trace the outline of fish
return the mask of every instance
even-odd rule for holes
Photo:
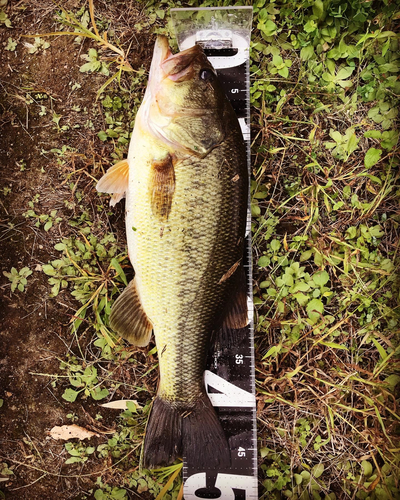
[[[247,325],[247,288],[243,265],[243,255],[249,190],[246,150],[237,117],[218,79],[216,72],[198,44],[173,55],[166,36],[157,36],[145,95],[136,116],[127,158],[111,167],[95,186],[99,192],[111,194],[111,206],[126,197],[126,234],[129,258],[135,271],[135,276],[112,306],[109,323],[113,330],[134,345],[147,346],[154,331],[159,361],[159,385],[146,426],[141,467],[149,469],[169,465],[182,456],[191,467],[210,468],[230,467],[230,454],[227,439],[217,415],[206,393],[204,378],[207,356],[212,342]]]

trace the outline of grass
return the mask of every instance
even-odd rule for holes
[[[251,46],[252,162],[252,214],[256,340],[260,498],[325,499],[400,499],[399,384],[399,211],[400,191],[398,167],[399,39],[395,31],[400,7],[395,3],[350,1],[276,2],[254,1],[254,28]],[[158,471],[139,471],[140,446],[157,378],[154,352],[128,347],[107,328],[111,303],[130,277],[123,237],[114,236],[106,198],[94,195],[94,182],[109,165],[125,156],[134,118],[145,87],[147,66],[132,67],[128,61],[129,44],[115,34],[118,21],[98,14],[90,0],[88,10],[56,9],[57,30],[46,33],[35,33],[37,50],[45,50],[37,37],[71,35],[87,39],[85,64],[79,68],[90,80],[97,72],[96,90],[102,124],[92,123],[97,142],[93,144],[94,162],[76,152],[66,138],[72,126],[56,114],[56,129],[60,136],[60,147],[50,153],[62,172],[64,187],[71,192],[69,229],[54,242],[55,258],[43,266],[53,298],[71,294],[79,304],[70,319],[67,354],[59,358],[59,372],[45,374],[67,403],[100,401],[115,393],[135,400],[119,417],[111,435],[96,446],[65,445],[65,459],[90,465],[96,457],[104,461],[92,490],[96,499],[123,499],[134,493],[152,498],[181,499],[180,464]],[[178,4],[149,2],[135,26],[135,32],[171,34],[167,9]],[[26,207],[26,217],[39,233],[48,232],[59,223],[60,212],[40,211],[36,200]],[[91,193],[94,210],[87,210],[83,194]],[[190,2],[190,6],[223,5],[223,2]],[[10,476],[9,462],[4,461],[2,475]],[[102,146],[107,147],[108,157],[98,155]]]

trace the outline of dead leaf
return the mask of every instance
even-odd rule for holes
[[[367,490],[369,493],[369,491],[373,491],[376,487],[380,481],[382,479],[378,476],[369,486]]]
[[[99,435],[95,433],[77,425],[73,424],[72,425],[56,426],[51,429],[49,433],[52,438],[56,440],[68,440],[73,438],[77,438],[81,440],[89,439],[93,436],[99,437]]]
[[[131,402],[135,404],[136,408],[142,408],[142,406],[135,400],[116,400],[118,401],[114,401],[102,404],[101,406],[106,408],[115,409],[121,409],[126,410],[127,408],[127,403]]]

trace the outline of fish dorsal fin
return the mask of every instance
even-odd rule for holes
[[[122,160],[108,169],[106,173],[99,181],[96,186],[97,191],[104,193],[114,194],[113,195],[110,201],[110,205],[113,206],[124,197],[126,191],[127,191],[129,179],[129,164],[127,160]]]
[[[125,339],[131,343],[140,347],[146,346],[149,343],[152,331],[152,325],[143,309],[136,287],[135,279],[133,279],[126,288],[113,305],[111,310],[110,321],[110,327]]]

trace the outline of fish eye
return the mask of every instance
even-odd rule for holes
[[[207,82],[207,81],[211,81],[215,79],[216,75],[215,74],[212,70],[208,69],[201,69],[199,75],[200,79]]]

